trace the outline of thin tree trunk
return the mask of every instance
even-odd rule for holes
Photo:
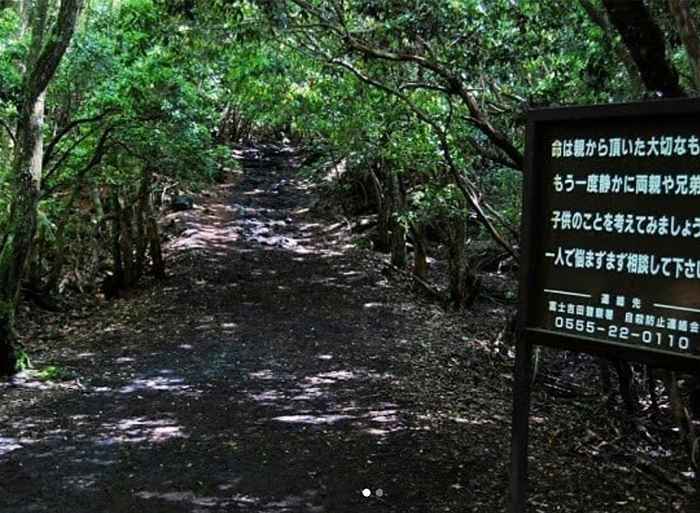
[[[102,246],[100,238],[100,233],[104,216],[104,211],[98,187],[93,183],[90,187],[90,196],[94,209],[94,213],[91,217],[92,226],[94,226],[94,232],[91,238],[91,276],[90,280],[94,288],[96,288],[96,281],[98,276],[100,264],[100,255]]]
[[[620,392],[626,409],[630,416],[635,416],[639,410],[639,399],[635,389],[634,376],[629,362],[615,358],[614,363],[618,375]]]
[[[134,265],[134,273],[132,285],[138,281],[143,274],[148,244],[148,240],[146,230],[146,219],[150,194],[150,179],[151,173],[146,166],[144,167],[137,200],[137,206],[134,213],[135,221],[136,235]]]
[[[73,207],[79,196],[82,188],[82,181],[79,181],[75,186],[71,194],[64,207],[62,219],[60,220],[56,231],[55,244],[55,258],[45,288],[46,292],[50,294],[56,293],[66,259],[65,236],[65,231],[68,224]]]
[[[165,263],[162,252],[160,234],[155,214],[151,208],[147,217],[147,233],[149,241],[150,254],[152,262],[152,270],[155,278],[161,280],[166,277]]]
[[[156,217],[153,206],[151,191],[153,176],[153,170],[149,168],[144,169],[143,185],[145,192],[143,199],[143,215],[146,224],[145,229],[145,235],[148,242],[150,256],[152,263],[152,270],[154,275],[157,279],[161,279],[165,278],[165,265],[162,252],[159,230]]]
[[[390,246],[390,226],[391,212],[390,203],[387,199],[383,184],[377,173],[374,169],[370,169],[369,173],[372,180],[374,196],[377,207],[377,234],[374,241],[374,250],[380,252],[385,252],[389,250]]]
[[[17,135],[18,142],[17,153],[13,167],[15,199],[12,206],[0,256],[0,375],[12,374],[16,363],[16,337],[14,322],[21,284],[26,268],[27,259],[31,254],[37,223],[37,206],[39,202],[43,153],[43,141],[42,132],[44,115],[45,95],[42,91],[34,104],[26,105],[19,120]]]
[[[23,95],[18,107],[15,153],[12,169],[11,209],[6,233],[0,242],[0,373],[5,375],[14,373],[16,362],[16,335],[14,323],[20,288],[26,269],[27,260],[31,252],[37,224],[37,207],[40,196],[43,154],[43,139],[42,135],[44,116],[45,92],[56,71],[72,37],[79,12],[82,5],[82,0],[62,0],[58,12],[56,24],[45,38],[48,1],[40,0],[31,8],[31,15],[23,18],[31,22],[31,40],[23,81]]]
[[[42,274],[41,255],[46,242],[41,234],[37,236],[33,245],[32,252],[28,260],[28,266],[23,286],[25,290],[29,290],[33,294],[41,291]]]
[[[640,74],[628,49],[612,34],[615,30],[605,12],[600,11],[590,0],[578,0],[592,21],[601,28],[608,43],[615,52],[627,71],[634,96],[641,96],[644,90],[644,86]]]
[[[117,202],[119,203],[120,223],[119,241],[123,268],[123,280],[120,287],[125,289],[131,287],[134,283],[135,272],[134,257],[133,232],[133,220],[134,214],[132,205],[125,206],[121,197],[117,196]]]
[[[464,305],[467,297],[466,260],[466,220],[462,215],[450,220],[448,261],[449,275],[449,293],[451,301],[458,307]]]
[[[666,371],[664,375],[664,383],[670,402],[672,416],[677,427],[678,427],[681,440],[688,453],[691,463],[693,456],[693,447],[692,424],[683,405],[678,388],[678,383],[676,373],[671,371]]]
[[[427,243],[423,226],[413,222],[411,226],[414,242],[414,262],[413,271],[414,275],[423,280],[427,279],[428,272],[427,251]]]
[[[638,69],[645,85],[649,91],[659,93],[665,97],[679,97],[685,94],[679,83],[678,73],[670,62],[666,58],[666,47],[663,33],[647,8],[643,0],[602,0],[611,21],[620,34]]]
[[[610,361],[607,359],[602,357],[598,357],[597,360],[600,370],[601,386],[603,393],[606,398],[607,407],[612,408],[614,401],[614,396],[612,382],[612,378],[610,370]]]
[[[95,214],[94,218],[98,226],[104,218],[104,210],[98,187],[94,183],[90,188],[90,197],[93,203],[95,210]]]
[[[113,274],[106,284],[105,293],[108,298],[117,295],[119,290],[124,288],[125,275],[124,266],[124,259],[122,254],[121,237],[121,226],[122,218],[121,205],[119,199],[119,191],[116,189],[112,191],[112,196],[111,200],[112,204],[113,217],[112,222],[112,246]]]
[[[674,17],[683,43],[686,51],[692,72],[694,87],[700,90],[700,38],[698,34],[697,26],[691,12],[688,0],[668,0],[670,10]]]
[[[399,269],[405,269],[407,265],[406,230],[405,226],[394,216],[404,210],[404,198],[399,176],[392,172],[389,177],[390,185],[391,211],[395,214],[391,216],[391,263]]]
[[[227,103],[224,107],[219,120],[215,140],[216,144],[231,144],[231,128],[235,122],[235,113],[232,112],[231,106]]]
[[[47,242],[47,234],[49,222],[45,215],[42,223],[41,215],[37,211],[37,227],[31,253],[28,260],[26,275],[24,279],[23,288],[29,291],[33,296],[38,297],[37,294],[41,295],[42,289],[42,256],[46,248]]]

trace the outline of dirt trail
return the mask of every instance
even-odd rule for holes
[[[24,376],[15,388],[0,387],[0,513],[192,512],[327,513],[474,511],[491,513],[504,507],[507,481],[509,390],[508,365],[488,352],[503,313],[497,303],[478,305],[470,327],[462,314],[448,314],[392,287],[362,250],[352,247],[343,223],[322,219],[309,211],[314,191],[287,165],[294,160],[282,150],[260,154],[252,150],[246,156],[244,177],[239,184],[222,186],[199,202],[201,207],[184,215],[188,229],[170,245],[170,278],[102,308],[89,318],[68,320],[59,338],[37,357],[39,365],[55,361],[79,378],[51,385]],[[556,494],[577,490],[579,483],[572,481]]]

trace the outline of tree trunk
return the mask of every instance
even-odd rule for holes
[[[227,103],[224,107],[219,120],[216,132],[215,142],[218,144],[230,144],[232,141],[231,132],[235,122],[235,114],[232,110],[231,105]]]
[[[95,228],[91,240],[91,266],[90,264],[91,274],[90,281],[93,285],[93,289],[96,288],[96,281],[98,276],[100,264],[100,256],[102,247],[101,234],[101,229],[104,218],[104,211],[98,187],[93,183],[90,187],[90,196],[94,209],[94,213],[91,217],[92,226]]]
[[[402,212],[404,208],[404,198],[399,176],[392,172],[389,177],[390,183],[390,202],[392,214],[390,218],[391,234],[391,263],[399,269],[405,269],[407,265],[406,230],[405,226],[396,218],[396,214]]]
[[[119,287],[125,289],[132,286],[135,281],[135,267],[134,256],[133,233],[133,226],[134,210],[131,204],[125,206],[121,197],[117,196],[117,203],[119,204],[120,222],[119,240],[123,269],[123,280]]]
[[[164,257],[163,259],[159,230],[156,218],[152,210],[147,217],[147,233],[149,241],[150,250],[150,254],[152,262],[152,268],[155,278],[161,280],[166,277]]]
[[[52,79],[72,37],[83,0],[62,0],[58,13],[57,21],[48,37],[44,38],[48,8],[48,1],[38,1],[31,11],[31,15],[24,19],[31,19],[31,41],[23,81],[23,96],[18,107],[15,153],[12,169],[11,209],[6,233],[0,243],[0,373],[5,375],[14,373],[16,362],[16,335],[14,321],[21,283],[25,275],[27,260],[31,252],[37,224],[37,207],[40,195],[43,153],[43,139],[42,135],[46,87]]]
[[[148,240],[146,230],[146,219],[150,197],[150,180],[151,172],[144,166],[137,201],[137,206],[134,212],[136,233],[134,264],[134,273],[132,285],[138,281],[143,274],[145,266],[146,254],[148,246]]]
[[[466,271],[467,267],[466,258],[466,219],[461,215],[449,221],[450,225],[448,251],[449,255],[448,259],[449,277],[449,295],[452,302],[458,307],[464,306],[467,296],[467,286]]]
[[[600,371],[601,386],[603,394],[606,398],[607,407],[611,408],[614,403],[612,380],[610,369],[610,362],[607,358],[599,357],[597,359]]]
[[[39,202],[43,153],[43,141],[42,132],[44,115],[45,95],[42,91],[33,104],[26,103],[18,121],[16,156],[13,167],[14,185],[14,198],[0,255],[0,372],[4,375],[11,374],[16,363],[15,348],[16,336],[14,325],[14,317],[20,289],[28,258],[31,253],[37,222],[37,206]]]
[[[668,0],[670,10],[674,17],[683,43],[686,50],[692,73],[694,86],[696,89],[700,89],[700,38],[698,34],[697,26],[692,16],[688,0]]]
[[[625,68],[630,79],[633,95],[638,97],[642,95],[644,88],[640,74],[632,57],[627,47],[617,39],[613,33],[615,30],[606,14],[602,12],[589,0],[578,0],[593,23],[599,26],[603,32],[607,42],[615,52]]]
[[[638,68],[645,86],[649,91],[659,93],[665,97],[677,97],[684,96],[684,92],[680,86],[678,74],[674,67],[667,61],[664,35],[647,8],[643,0],[602,0],[611,21],[621,35],[624,42]]]
[[[374,240],[373,250],[380,252],[387,252],[390,248],[390,229],[391,211],[390,204],[385,193],[383,184],[378,175],[379,169],[375,170],[370,168],[370,176],[372,180],[374,197],[377,208],[377,233]],[[377,169],[380,166],[376,165]]]
[[[79,196],[82,188],[82,181],[79,181],[75,186],[63,210],[63,214],[56,231],[55,244],[55,258],[45,287],[45,291],[50,294],[58,292],[58,287],[65,263],[66,258],[65,237],[65,231],[68,224],[73,207]]]
[[[664,383],[670,402],[672,416],[681,436],[681,440],[688,453],[689,457],[692,463],[693,449],[692,424],[682,403],[682,400],[678,388],[678,383],[676,373],[667,370],[664,375]]]
[[[618,375],[620,392],[626,409],[630,416],[635,416],[639,411],[639,400],[638,395],[636,392],[634,377],[630,363],[626,361],[618,359],[614,359],[614,364]]]
[[[414,275],[421,279],[426,280],[428,275],[427,248],[427,243],[423,226],[413,222],[411,226],[414,242],[414,262],[413,271]]]
[[[455,306],[459,307],[464,306],[467,301],[467,297],[471,295],[468,289],[474,280],[469,275],[467,261],[467,253],[466,249],[467,239],[467,220],[466,215],[462,212],[466,205],[465,200],[460,198],[459,203],[460,209],[460,213],[449,220],[448,243],[448,267],[450,278],[449,292],[450,299]]]
[[[157,279],[161,279],[165,278],[165,267],[160,240],[160,235],[156,217],[153,206],[151,191],[153,176],[153,170],[148,167],[144,169],[142,197],[143,201],[142,206],[142,212],[145,223],[145,235],[149,248],[149,252],[152,263],[152,270],[154,275]]]
[[[93,203],[95,210],[95,214],[94,218],[96,225],[100,224],[104,217],[104,210],[101,197],[100,196],[100,192],[98,188],[94,183],[90,188],[90,197]]]
[[[45,226],[42,230],[42,224],[39,215],[37,215],[37,227],[31,253],[28,258],[26,274],[24,278],[23,288],[30,291],[33,295],[41,293],[42,287],[42,259],[47,243],[47,230]]]
[[[113,274],[108,280],[105,285],[105,295],[109,298],[118,295],[119,290],[124,287],[125,276],[121,242],[121,225],[122,219],[121,206],[119,198],[119,192],[116,188],[112,193],[111,204],[112,202],[112,234],[111,232],[112,244]]]

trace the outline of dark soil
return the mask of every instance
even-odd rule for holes
[[[75,312],[39,327],[28,342],[37,369],[0,388],[0,512],[7,513],[191,512],[322,513],[398,512],[503,512],[507,503],[512,355],[498,340],[508,306],[486,294],[470,312],[448,312],[415,296],[399,278],[382,272],[381,259],[355,244],[345,222],[314,214],[315,189],[295,174],[292,155],[283,150],[246,153],[244,177],[200,196],[195,210],[173,215],[185,230],[169,243],[169,277],[86,314]],[[633,454],[608,449],[603,441],[623,438],[601,404],[591,372],[571,371],[579,360],[566,359],[550,366],[572,385],[559,397],[556,386],[535,385],[532,424],[532,512],[669,512],[679,508],[681,493],[637,465]],[[678,478],[684,465],[660,447],[653,462]],[[53,381],[38,379],[50,364],[60,371]]]

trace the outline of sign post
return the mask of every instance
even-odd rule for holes
[[[528,114],[522,233],[519,323],[514,388],[511,506],[512,513],[526,512],[527,452],[527,420],[529,409],[529,363],[532,343],[644,362],[657,367],[693,371],[700,370],[700,147],[700,98],[625,104],[534,110]]]
[[[522,513],[526,511],[527,488],[528,446],[530,396],[531,360],[532,350],[531,346],[524,338],[519,336],[516,344],[516,359],[514,373],[513,408],[513,414],[511,431],[512,435],[511,476],[511,513]]]

